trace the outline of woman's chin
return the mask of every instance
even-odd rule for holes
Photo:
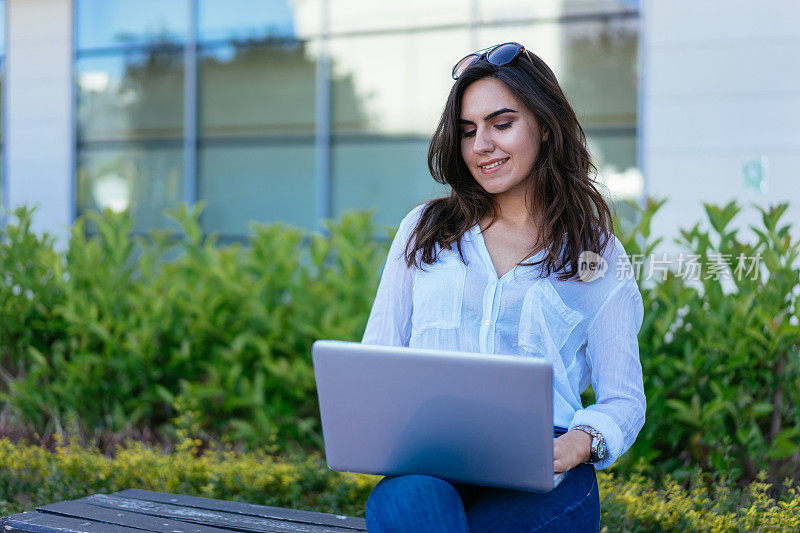
[[[495,182],[485,183],[481,184],[485,191],[493,195],[501,194],[507,192],[512,188],[509,184],[499,180]]]

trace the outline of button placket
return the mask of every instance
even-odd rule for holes
[[[484,291],[482,319],[481,323],[479,343],[481,353],[494,353],[494,333],[495,327],[493,319],[497,291],[500,285],[499,281],[495,280],[488,283]]]
[[[478,344],[482,353],[490,353],[489,339],[489,335],[492,329],[492,311],[494,308],[494,296],[497,285],[497,281],[490,281],[483,291],[483,312],[481,315],[481,328],[479,334]]]

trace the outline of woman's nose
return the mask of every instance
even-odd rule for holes
[[[478,128],[475,134],[475,141],[473,147],[473,151],[479,153],[491,152],[494,148],[494,144],[491,135],[490,131],[486,130],[487,129]]]

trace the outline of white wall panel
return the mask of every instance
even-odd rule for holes
[[[793,0],[645,0],[651,23],[647,37],[650,42],[656,44],[666,44],[728,41],[759,40],[768,41],[783,38],[796,38],[800,29],[799,2]]]
[[[769,174],[788,176],[792,178],[782,180],[772,179],[768,181],[767,191],[762,193],[743,188],[741,164],[735,152],[721,155],[687,156],[677,159],[668,155],[655,157],[651,161],[652,165],[660,169],[659,178],[672,183],[668,202],[663,206],[657,218],[656,233],[669,236],[664,251],[674,249],[670,243],[678,234],[678,228],[688,228],[706,217],[702,203],[724,204],[735,197],[743,208],[741,213],[733,222],[744,230],[743,236],[753,236],[749,229],[750,224],[760,225],[760,213],[750,205],[755,204],[764,207],[794,198],[784,219],[794,221],[796,228],[800,221],[800,203],[797,199],[798,180],[794,178],[800,165],[800,149],[793,154],[773,155],[769,160]],[[732,177],[726,179],[713,178],[720,175]]]
[[[760,95],[726,96],[699,94],[684,97],[652,98],[649,108],[649,119],[659,125],[652,129],[649,141],[651,150],[681,149],[701,153],[709,149],[734,148],[741,150],[769,150],[775,147],[800,147],[800,91],[783,95]]]
[[[751,92],[772,93],[800,90],[800,77],[796,74],[800,66],[800,38],[763,41],[720,41],[712,43],[679,43],[650,45],[649,61],[662,68],[654,70],[648,84],[649,95],[738,94]],[[675,74],[678,69],[691,74],[691,79]],[[720,80],[735,80],[735,83],[720,83]]]
[[[5,120],[6,132],[6,205],[12,209],[20,205],[37,205],[38,209],[33,226],[39,231],[45,231],[64,236],[73,218],[73,122],[72,35],[72,0],[8,0],[7,21],[6,110]]]
[[[721,204],[737,198],[742,205],[754,202],[763,206],[783,201],[790,201],[789,218],[800,232],[800,132],[800,2],[769,0],[764,2],[712,0],[702,2],[647,0],[643,4],[641,58],[643,70],[641,131],[643,144],[641,150],[647,194],[671,199],[652,223],[655,233],[666,236],[669,243],[680,228],[693,224],[704,217],[701,201]],[[765,191],[758,191],[745,185],[744,164],[764,158],[767,163],[764,171]],[[757,211],[750,209],[736,221],[742,226],[759,221]]]

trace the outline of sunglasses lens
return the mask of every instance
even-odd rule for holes
[[[490,52],[487,56],[487,60],[492,64],[496,66],[507,64],[518,54],[522,47],[518,44],[514,43],[508,43],[501,45]]]
[[[455,80],[471,65],[480,57],[478,54],[470,54],[462,59],[457,63],[453,69],[452,76]]]

